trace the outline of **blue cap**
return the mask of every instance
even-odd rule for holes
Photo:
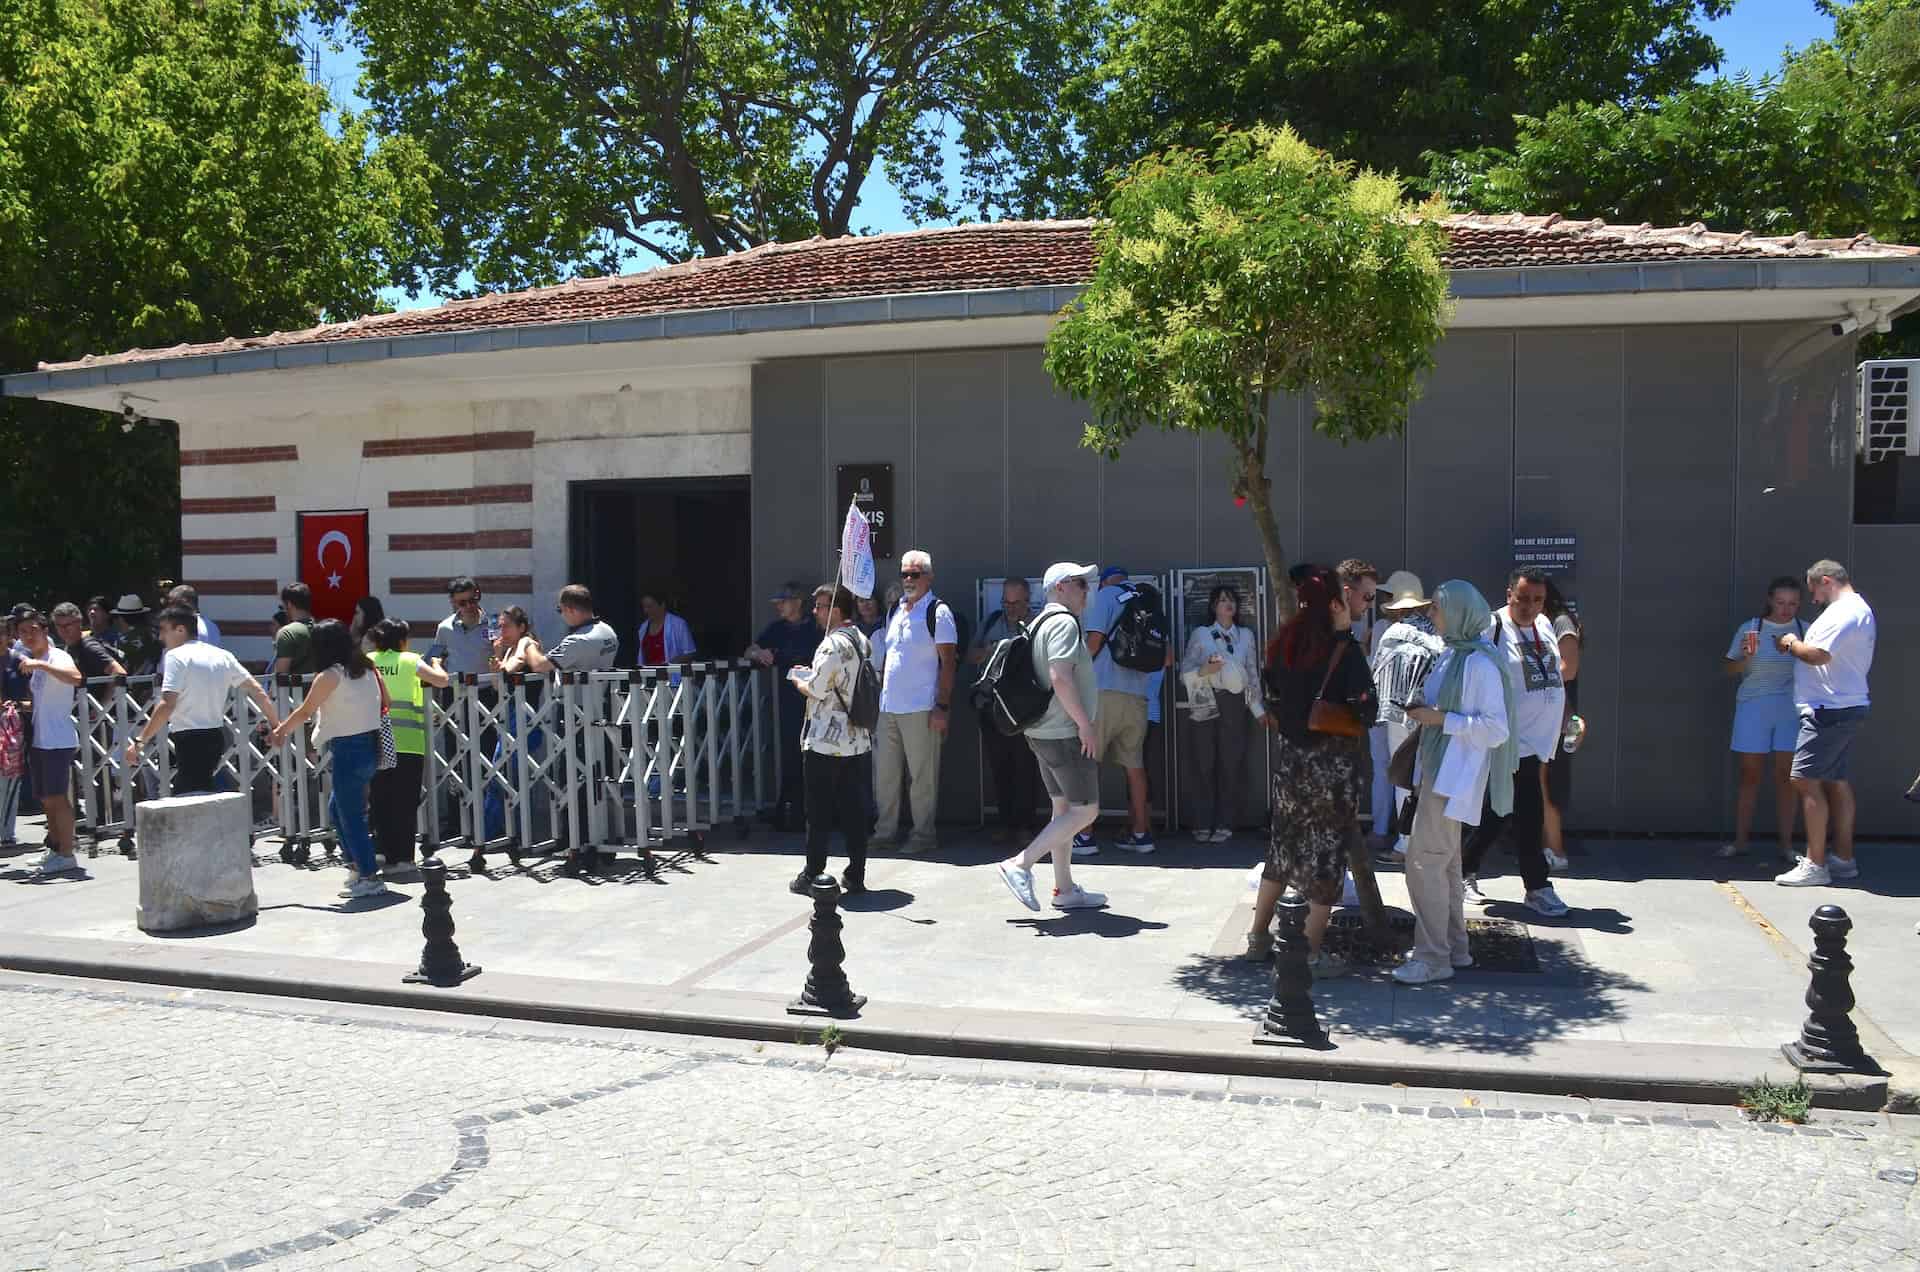
[[[1114,565],[1110,565],[1102,571],[1099,577],[1099,583],[1104,584],[1110,579],[1116,577],[1127,578],[1130,572],[1124,567]]]

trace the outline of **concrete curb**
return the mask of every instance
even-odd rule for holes
[[[1564,1040],[1518,1050],[1475,1039],[1337,1034],[1333,1051],[1252,1045],[1253,1022],[1188,1022],[870,1003],[858,1019],[836,1022],[848,1045],[879,1052],[1136,1069],[1484,1090],[1707,1105],[1732,1105],[1758,1077],[1789,1083],[1796,1075],[1777,1049]],[[784,1042],[817,1040],[827,1021],[786,1015],[786,996],[491,973],[453,989],[403,985],[402,969],[362,962],[68,938],[0,936],[0,968],[30,973],[664,1033]],[[1880,1077],[1808,1076],[1816,1107],[1863,1111],[1913,1106],[1916,1073],[1895,1082]]]

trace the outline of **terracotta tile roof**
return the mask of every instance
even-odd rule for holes
[[[89,356],[73,362],[40,364],[43,371],[326,342],[434,334],[736,307],[889,295],[1079,284],[1093,267],[1091,220],[992,223],[770,245],[630,275],[588,279],[262,336]],[[1864,235],[1850,239],[1772,238],[1707,231],[1703,225],[1667,228],[1614,226],[1547,216],[1461,214],[1448,217],[1445,265],[1454,270],[1780,257],[1846,259],[1920,255],[1920,248],[1881,244]]]

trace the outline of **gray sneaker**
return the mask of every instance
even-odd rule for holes
[[[1860,870],[1857,859],[1842,859],[1836,856],[1828,856],[1827,867],[1830,878],[1835,881],[1850,881],[1860,878]]]
[[[35,873],[40,876],[47,876],[79,871],[77,859],[73,856],[49,851],[37,865]]]
[[[998,873],[1009,890],[1029,910],[1037,912],[1041,909],[1035,893],[1031,870],[1023,866],[1017,858],[1012,858],[997,864]]]

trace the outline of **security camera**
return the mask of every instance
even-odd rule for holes
[[[130,401],[122,401],[121,414],[124,422],[130,426],[139,422],[142,417],[138,409],[134,407]]]
[[[1842,337],[1858,329],[1861,324],[1859,319],[1855,317],[1850,317],[1832,324],[1831,331],[1834,337]]]

